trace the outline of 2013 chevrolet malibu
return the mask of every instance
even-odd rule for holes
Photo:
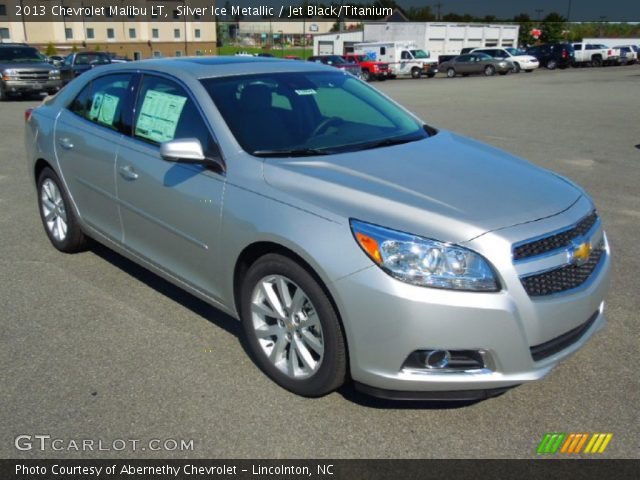
[[[241,321],[254,360],[275,382],[297,394],[320,397],[352,379],[361,391],[387,398],[480,399],[546,375],[558,362],[581,347],[605,322],[603,311],[610,267],[609,246],[590,196],[568,180],[504,152],[449,132],[432,128],[367,84],[333,68],[311,63],[262,58],[200,57],[146,61],[106,66],[84,74],[26,116],[26,147],[44,229],[54,247],[63,252],[81,251],[88,236],[102,242]]]

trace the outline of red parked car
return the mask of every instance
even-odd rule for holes
[[[376,79],[381,81],[391,77],[391,71],[387,63],[376,61],[366,55],[360,54],[346,54],[341,57],[348,63],[357,64],[361,67],[363,80],[368,81],[372,79]]]

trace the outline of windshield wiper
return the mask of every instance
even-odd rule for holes
[[[416,136],[408,137],[403,137],[389,138],[378,141],[365,144],[361,149],[372,149],[382,147],[397,145],[411,142],[419,140],[425,137],[414,137]]]
[[[311,148],[306,148],[302,149],[285,149],[257,150],[252,153],[252,155],[260,157],[301,157],[305,156],[328,155],[330,152],[323,150]]]

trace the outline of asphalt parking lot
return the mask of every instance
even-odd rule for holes
[[[2,406],[0,417],[0,458],[76,457],[333,458],[532,457],[545,432],[611,432],[614,436],[603,457],[638,457],[640,388],[638,371],[640,295],[638,241],[640,233],[640,65],[620,67],[547,71],[490,78],[398,80],[373,84],[436,127],[450,129],[500,147],[567,176],[584,186],[596,201],[612,245],[614,269],[608,304],[608,327],[540,382],[524,385],[494,399],[461,407],[452,404],[396,403],[376,400],[356,394],[350,386],[321,399],[303,399],[284,391],[262,374],[244,351],[237,322],[100,245],[78,255],[62,255],[49,244],[38,218],[34,189],[27,179],[23,142],[23,111],[37,102],[17,101],[0,103],[0,351]],[[16,435],[46,435],[65,440],[100,439],[110,446],[115,439],[194,439],[192,451],[155,452],[143,450],[77,452],[72,449],[18,452],[13,445]]]

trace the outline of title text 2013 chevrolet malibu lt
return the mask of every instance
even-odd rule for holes
[[[583,190],[566,179],[489,146],[427,125],[367,84],[328,66],[283,60],[221,57],[154,60],[102,67],[73,80],[62,92],[27,114],[26,145],[44,228],[55,248],[67,253],[82,249],[89,235],[240,320],[256,363],[278,384],[300,395],[319,396],[333,391],[351,377],[361,391],[386,398],[479,399],[500,393],[509,387],[541,378],[604,325],[603,307],[610,269],[609,246],[593,203]]]

